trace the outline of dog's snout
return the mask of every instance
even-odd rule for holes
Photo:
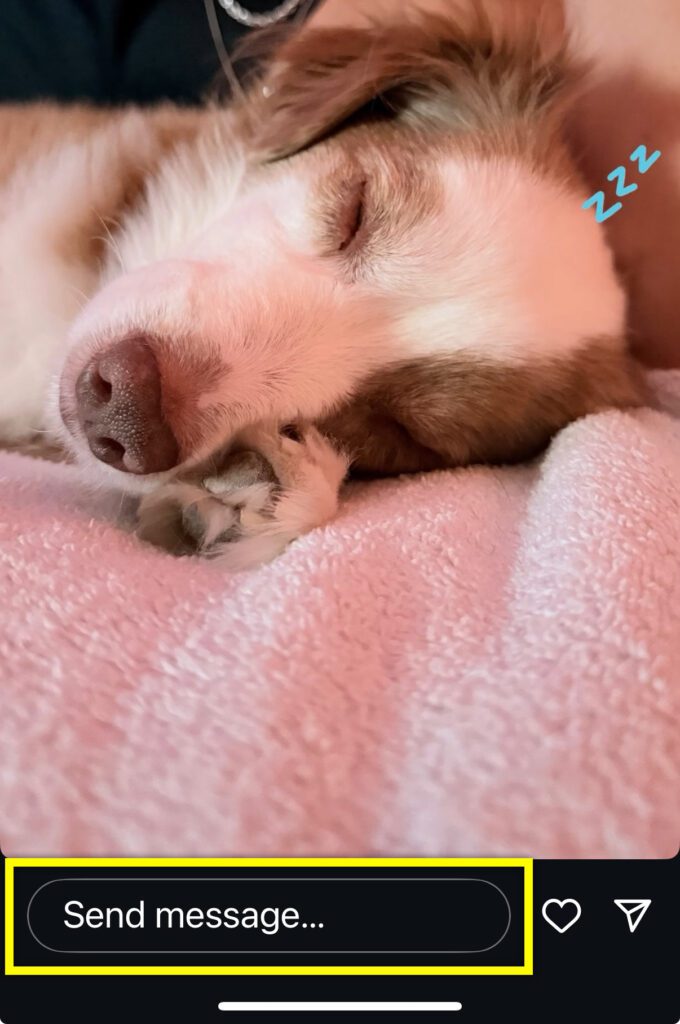
[[[90,448],[96,458],[124,472],[139,474],[157,473],[177,466],[179,458],[178,444],[171,427],[163,416],[161,375],[155,354],[147,338],[137,336],[117,342],[94,357],[81,372],[76,383],[76,402],[79,421]]]

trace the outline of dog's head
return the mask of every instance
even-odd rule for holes
[[[624,300],[607,249],[560,137],[571,76],[563,51],[547,54],[532,24],[497,27],[478,9],[465,19],[422,17],[403,24],[330,31],[307,29],[285,43],[243,102],[227,114],[215,111],[213,129],[168,162],[152,186],[145,206],[130,219],[118,239],[118,275],[91,302],[76,324],[60,385],[60,410],[78,452],[136,483],[196,462],[258,421],[318,421],[352,446],[360,467],[390,471],[488,458],[517,458],[534,451],[563,423],[590,409],[630,401],[634,394],[623,349]]]

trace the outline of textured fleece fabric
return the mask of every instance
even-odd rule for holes
[[[533,855],[539,857],[649,857],[675,854],[680,828],[680,371],[653,375],[659,408],[591,416],[564,429],[541,460],[520,467],[446,472],[351,487],[338,520],[298,541],[272,565],[231,577],[217,564],[166,556],[114,528],[106,499],[85,493],[71,467],[0,455],[0,841],[6,855],[436,855]]]

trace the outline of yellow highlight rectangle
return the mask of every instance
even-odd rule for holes
[[[5,864],[5,975],[337,975],[533,975],[533,860],[528,858],[159,858],[7,858]],[[73,867],[93,869],[126,867],[137,868],[372,868],[522,868],[524,875],[524,964],[517,966],[329,966],[307,965],[285,966],[71,966],[17,966],[14,962],[14,871],[16,867],[26,868]]]

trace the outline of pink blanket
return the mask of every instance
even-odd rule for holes
[[[7,454],[0,456],[0,840],[5,854],[159,855],[354,854],[595,856],[671,856],[680,841],[680,420],[680,372],[655,375],[660,409],[594,416],[568,427],[535,465],[495,470],[479,468],[354,487],[336,522],[294,544],[281,559],[255,572],[229,577],[216,564],[167,557],[115,529],[69,468]]]

